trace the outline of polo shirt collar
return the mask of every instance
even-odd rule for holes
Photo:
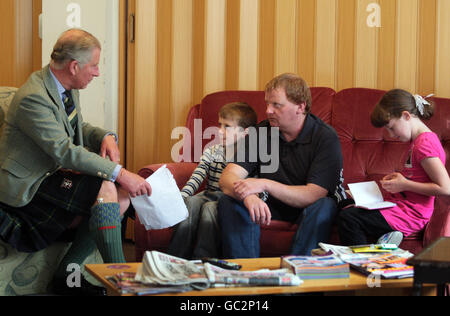
[[[292,141],[288,143],[295,144],[293,143],[300,144],[306,144],[311,143],[314,127],[314,119],[312,114],[307,114],[305,120],[304,125],[301,131],[297,137]],[[280,137],[282,138],[285,143],[286,141],[284,137],[280,132]]]

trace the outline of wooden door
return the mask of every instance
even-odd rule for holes
[[[0,51],[0,86],[7,86],[20,87],[27,79],[32,72],[41,68],[41,40],[38,33],[39,25],[39,15],[42,9],[42,0],[2,0],[0,3],[0,11],[2,14],[0,21],[0,36],[3,45]]]

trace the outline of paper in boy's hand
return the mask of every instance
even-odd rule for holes
[[[348,184],[352,196],[355,201],[355,206],[366,209],[373,210],[387,208],[396,206],[396,204],[391,202],[385,202],[383,198],[382,194],[375,180],[370,182],[364,182],[352,184]]]
[[[135,209],[140,221],[145,227],[148,230],[152,229],[156,230],[171,227],[179,223],[187,218],[189,214],[176,182],[171,172],[168,170],[166,164],[145,180],[150,183],[152,188],[152,194],[150,197],[146,195],[130,199]]]

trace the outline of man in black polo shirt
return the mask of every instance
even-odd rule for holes
[[[219,220],[222,230],[223,256],[227,258],[254,258],[259,257],[260,224],[269,225],[272,219],[282,220],[300,224],[292,243],[291,254],[300,255],[310,255],[311,250],[317,247],[319,242],[326,242],[329,237],[332,224],[337,212],[336,202],[346,197],[341,185],[343,160],[340,143],[336,133],[332,128],[310,113],[312,100],[310,90],[305,81],[296,75],[284,74],[275,78],[266,86],[267,120],[258,125],[256,131],[257,139],[247,136],[245,146],[245,158],[239,162],[239,150],[234,163],[229,164],[221,176],[220,187],[226,195],[219,202]],[[258,159],[252,159],[252,149],[257,149]],[[258,178],[246,178],[251,174],[258,174]],[[265,156],[271,156],[270,160],[266,162]]]

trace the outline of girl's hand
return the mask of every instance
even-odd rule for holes
[[[408,181],[402,174],[398,173],[394,173],[384,177],[380,182],[382,186],[382,188],[388,192],[393,194],[405,191],[406,183]]]

